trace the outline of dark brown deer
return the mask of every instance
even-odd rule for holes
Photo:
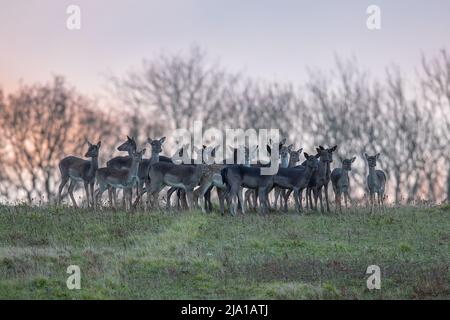
[[[61,202],[61,193],[66,183],[70,180],[70,183],[68,189],[68,193],[72,201],[75,208],[77,208],[77,204],[73,195],[73,190],[78,182],[84,182],[88,208],[91,204],[95,207],[94,192],[95,175],[98,168],[98,158],[101,141],[96,144],[91,144],[88,140],[88,149],[84,157],[90,157],[92,160],[87,160],[73,156],[66,157],[60,161],[59,166],[61,177],[61,181],[58,192],[58,206]]]

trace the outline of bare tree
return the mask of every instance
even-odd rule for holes
[[[438,168],[442,173],[447,167],[447,175],[446,179],[441,173],[433,177],[433,186],[438,185],[438,190],[440,184],[447,183],[447,201],[450,201],[450,158],[448,150],[450,139],[450,57],[447,51],[443,49],[435,56],[429,59],[424,56],[422,58],[421,82],[422,92],[422,103],[432,110],[433,117],[432,121],[435,131],[437,143],[436,151],[431,155],[434,167]]]
[[[108,118],[98,110],[93,110],[89,100],[67,87],[64,78],[58,76],[53,79],[53,83],[43,85],[23,86],[8,97],[7,102],[2,105],[1,110],[2,143],[7,151],[1,155],[1,171],[3,175],[0,182],[2,194],[9,199],[25,197],[29,202],[42,200],[47,201],[53,198],[59,177],[57,164],[59,159],[68,154],[84,154],[86,138],[95,141],[109,135],[114,131]]]

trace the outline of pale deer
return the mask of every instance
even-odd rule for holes
[[[367,185],[369,190],[370,198],[371,211],[372,213],[375,205],[375,192],[377,195],[377,203],[379,208],[382,207],[384,208],[384,196],[386,180],[386,174],[381,170],[376,170],[375,168],[380,155],[380,152],[373,156],[370,156],[365,153],[365,157],[367,161],[369,168],[369,173],[367,179]]]

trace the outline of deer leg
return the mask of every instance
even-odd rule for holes
[[[274,193],[275,193],[274,208],[276,210],[278,206],[278,199],[280,196],[280,189],[276,187]],[[281,203],[280,206],[281,208]]]
[[[216,187],[218,199],[219,199],[219,204],[220,212],[223,217],[224,213],[224,190],[219,187]]]
[[[76,183],[75,181],[71,180],[69,185],[68,192],[71,199],[75,208],[79,208],[78,207],[73,194],[73,191],[75,187]]]
[[[90,206],[90,199],[89,188],[89,184],[88,182],[84,182],[84,186],[86,195],[87,203],[87,208],[91,207]]]
[[[64,176],[63,175],[62,180],[59,186],[58,192],[58,196],[57,205],[59,206],[61,202],[62,197],[61,196],[62,191],[64,187],[69,180],[69,176]]]
[[[381,205],[381,196],[379,191],[377,194],[377,201],[378,209],[380,212],[382,208]]]
[[[112,189],[111,187],[106,188],[108,189],[108,194],[110,207],[115,210],[115,206],[113,202]],[[125,194],[124,195],[125,197]]]
[[[245,200],[244,200],[246,204],[246,206],[247,204],[249,208],[251,208],[250,199],[250,191],[249,189],[245,191],[245,196],[244,194]]]
[[[294,190],[294,198],[295,202],[296,210],[298,213],[301,213],[301,205],[299,195],[299,190],[300,189],[296,188]]]
[[[338,209],[340,213],[342,213],[341,206],[341,194],[338,190],[335,195],[336,195],[335,200],[336,198],[336,212]],[[344,196],[345,198],[345,195]]]
[[[287,207],[286,198],[286,193],[287,193],[285,189],[281,189],[280,207],[280,210],[282,206],[285,207]]]
[[[186,191],[182,189],[179,189],[179,196],[178,198],[180,202],[182,210],[183,209],[187,209],[188,207],[188,205],[186,196]]]
[[[259,188],[257,189],[257,193],[259,200],[259,205],[258,212],[262,214],[266,213],[266,205],[267,205],[265,197],[264,190],[263,188]]]
[[[179,192],[177,188],[173,187],[171,187],[167,192],[166,199],[167,197],[166,204],[166,210],[170,210],[171,206],[170,200],[172,195],[176,190],[177,194]],[[179,208],[179,197],[177,200],[178,206]]]
[[[371,212],[372,213],[373,213],[375,202],[375,193],[372,193],[371,191],[370,196]]]
[[[240,205],[241,213],[244,214],[245,214],[245,208],[246,208],[244,200],[244,195],[243,188],[239,186],[237,196],[238,197],[238,201]]]
[[[320,202],[320,208],[322,213],[324,212],[323,197],[322,192],[322,188],[318,188],[317,191],[317,195]]]
[[[348,208],[348,203],[349,195],[348,191],[345,191],[344,193],[345,207],[347,211]]]
[[[199,193],[200,200],[202,213],[206,213],[207,211],[206,205],[207,207],[206,198],[206,194],[210,185],[209,183],[204,183],[206,184],[202,184],[199,188],[200,192]]]
[[[91,197],[92,205],[94,209],[96,208],[96,204],[94,194],[94,182],[91,182],[89,185],[90,189],[90,193]]]
[[[289,198],[292,192],[292,189],[291,189],[287,190],[287,191],[284,196],[285,199],[283,200],[285,201],[284,206],[284,211],[287,212],[288,210],[288,206]]]
[[[325,184],[324,188],[325,198],[325,199],[327,210],[329,213],[330,211],[328,196],[328,184]]]
[[[112,188],[111,186],[110,190],[111,188],[112,195],[112,199],[114,202],[114,208],[117,208],[117,190],[116,188]],[[125,189],[124,191],[124,196],[125,194]]]

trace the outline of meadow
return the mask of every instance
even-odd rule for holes
[[[185,212],[138,212],[134,213],[53,207],[32,207],[25,205],[0,206],[0,299],[446,299],[450,298],[450,206],[388,208],[387,212],[371,214],[364,208],[345,211],[341,214],[309,212],[301,215],[293,212],[262,215],[256,213],[234,216],[221,216],[217,213],[203,214],[197,211]],[[381,290],[368,290],[366,268],[374,264],[381,267]],[[79,265],[81,272],[81,290],[69,290],[66,286],[68,265]]]

